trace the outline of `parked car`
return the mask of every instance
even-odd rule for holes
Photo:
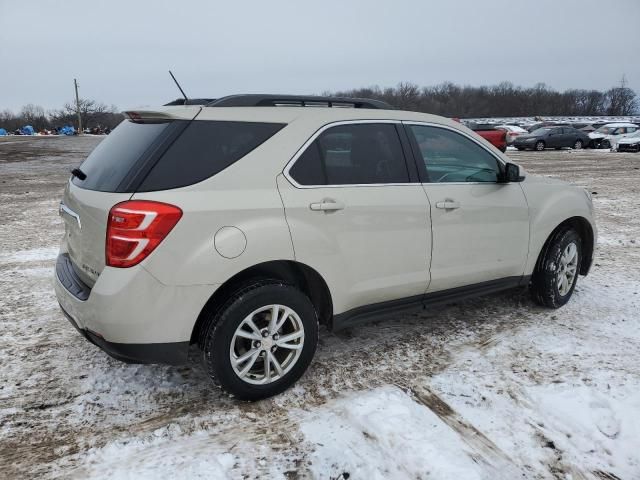
[[[541,151],[547,148],[554,148],[559,149],[565,147],[570,147],[574,149],[581,149],[589,143],[589,139],[588,135],[572,127],[562,126],[563,127],[553,126],[551,127],[542,127],[526,135],[521,135],[516,138],[513,144],[519,150],[523,150],[528,149]]]
[[[527,130],[521,127],[513,125],[500,125],[495,127],[496,129],[505,131],[506,135],[506,141],[507,145],[512,145],[516,138],[521,135],[530,133]]]
[[[640,152],[640,128],[634,132],[618,140],[616,147],[616,151],[621,152]]]
[[[489,124],[479,124],[474,122],[466,121],[464,123],[467,127],[486,140],[502,152],[506,152],[507,142],[507,135],[505,131],[497,128],[493,125]]]
[[[547,127],[558,126],[571,126],[565,122],[546,121],[542,121],[526,127],[527,129],[530,133],[541,128]]]
[[[124,112],[126,118],[72,173],[59,208],[66,228],[55,270],[55,291],[63,312],[86,339],[126,363],[186,363],[190,346],[198,352],[207,372],[218,385],[238,398],[254,400],[277,394],[296,382],[311,363],[318,342],[319,324],[336,331],[381,316],[515,287],[529,287],[536,303],[558,309],[571,298],[578,276],[589,273],[597,234],[591,197],[583,188],[526,173],[499,151],[458,122],[437,116],[393,109],[380,101],[350,98],[236,95],[200,105],[169,106]]]
[[[602,126],[589,134],[590,142],[590,146],[593,148],[610,148],[617,143],[622,138],[628,134],[633,133],[639,129],[638,125],[631,123],[609,123]]]

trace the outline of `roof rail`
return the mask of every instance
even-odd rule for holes
[[[206,105],[216,100],[214,99],[204,99],[206,98],[190,99],[179,98],[175,100],[165,104],[164,106],[169,106],[192,105]]]
[[[337,107],[392,110],[395,108],[385,102],[377,100],[364,98],[339,97],[317,96],[289,95],[264,94],[241,94],[222,97],[207,104],[208,107],[245,107],[270,106]]]

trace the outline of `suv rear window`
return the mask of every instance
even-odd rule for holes
[[[282,124],[247,122],[217,121],[193,121],[161,157],[137,190],[142,191],[154,191],[180,187],[197,183],[218,173],[243,157],[263,143],[285,126]]]
[[[73,183],[85,189],[109,192],[157,191],[181,187],[197,183],[218,173],[246,155],[283,128],[285,124],[225,121],[174,121],[166,123],[136,123],[125,121],[93,150],[80,169],[88,176],[83,182],[74,176]]]
[[[96,147],[82,164],[80,168],[87,176],[84,181],[74,176],[73,183],[85,189],[109,192],[117,192],[120,184],[124,181],[131,170],[166,130],[170,123],[141,124],[125,120],[108,136]]]

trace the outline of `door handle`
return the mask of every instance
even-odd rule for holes
[[[341,210],[345,208],[345,204],[329,199],[325,199],[320,202],[315,203],[311,203],[309,206],[311,210],[316,211],[323,211],[327,212]]]
[[[454,209],[458,209],[460,206],[460,202],[454,200],[448,199],[444,201],[436,202],[436,208],[450,210]]]

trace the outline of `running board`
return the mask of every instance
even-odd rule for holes
[[[410,297],[362,306],[333,316],[332,323],[332,331],[337,331],[367,322],[384,319],[390,315],[417,310],[431,306],[441,305],[455,302],[466,299],[485,295],[509,289],[528,285],[531,276],[518,276],[489,281]]]

